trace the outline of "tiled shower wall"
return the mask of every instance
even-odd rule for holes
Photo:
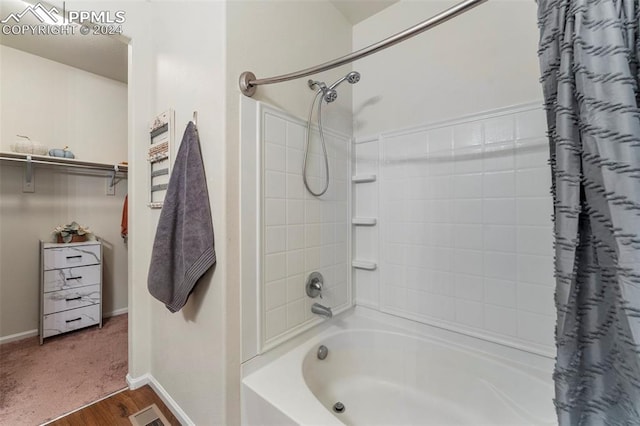
[[[322,321],[320,317],[311,313],[311,306],[315,301],[331,307],[336,313],[350,305],[349,252],[348,231],[349,153],[350,139],[325,129],[330,171],[330,183],[327,193],[318,198],[311,195],[303,185],[302,173],[305,138],[305,127],[302,121],[278,111],[264,106],[262,110],[262,137],[261,144],[263,148],[262,187],[263,210],[262,223],[263,240],[262,251],[263,278],[262,287],[262,335],[263,349],[267,349],[315,323]],[[317,193],[323,186],[324,164],[317,132],[313,132],[308,167],[309,184]],[[305,284],[308,274],[319,270],[324,277],[323,299],[310,299],[305,292]]]
[[[354,259],[375,261],[379,265],[375,271],[355,270],[356,303],[411,319],[545,354],[552,354],[555,317],[553,294],[552,206],[545,119],[541,106],[528,105],[404,131],[389,132],[371,139],[355,141],[355,175],[376,174],[376,182],[354,184],[354,216],[379,217],[376,227],[357,227],[354,231]]]

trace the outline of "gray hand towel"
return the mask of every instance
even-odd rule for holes
[[[165,304],[171,312],[177,312],[185,305],[190,294],[201,276],[216,263],[213,228],[205,174],[197,130],[191,121],[185,131],[173,168],[156,232],[148,278],[148,289],[153,296]]]

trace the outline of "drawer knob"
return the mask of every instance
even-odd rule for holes
[[[72,298],[67,298],[64,300],[69,301],[80,300],[83,298],[80,296]]]
[[[82,279],[82,276],[77,276],[79,277],[72,277],[66,278],[67,281],[72,280],[77,280]]]
[[[72,256],[66,256],[66,259],[80,258],[83,256],[81,255],[76,255]]]
[[[79,317],[74,319],[68,320],[64,321],[67,323],[78,321],[81,320],[81,317]]]

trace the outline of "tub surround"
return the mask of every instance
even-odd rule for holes
[[[544,113],[540,101],[407,129],[392,130],[354,141],[354,176],[377,176],[368,183],[353,183],[354,217],[377,217],[376,226],[353,226],[353,258],[376,264],[377,268],[354,270],[355,303],[384,312],[549,356],[554,354],[553,329],[555,323],[552,236],[550,180]]]
[[[349,260],[349,208],[350,138],[325,127],[324,132],[327,147],[331,178],[327,194],[315,198],[304,189],[302,174],[306,129],[305,122],[271,106],[245,98],[241,102],[243,119],[242,150],[243,164],[247,164],[247,170],[243,169],[242,193],[243,201],[243,220],[254,225],[256,238],[252,237],[244,242],[243,270],[247,274],[243,284],[243,305],[255,307],[243,311],[243,361],[271,349],[300,333],[322,322],[325,318],[312,312],[312,304],[319,303],[330,308],[336,314],[352,306]],[[313,189],[322,187],[323,167],[322,153],[317,130],[312,129],[308,168],[308,181]],[[322,300],[309,298],[305,292],[306,279],[314,272],[320,272],[324,278]],[[254,164],[258,172],[248,170]]]

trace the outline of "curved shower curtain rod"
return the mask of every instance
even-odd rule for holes
[[[246,71],[241,74],[239,80],[240,89],[243,94],[249,97],[253,96],[256,90],[258,85],[277,83],[291,80],[314,74],[340,66],[349,63],[377,52],[394,45],[432,28],[471,9],[488,0],[466,0],[414,26],[369,46],[336,59],[322,64],[295,72],[269,78],[259,79],[250,71]]]

